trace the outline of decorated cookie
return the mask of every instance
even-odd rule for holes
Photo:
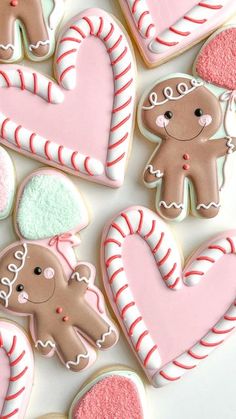
[[[12,322],[1,319],[0,322],[0,362],[1,366],[0,373],[0,418],[5,419],[12,417],[16,419],[22,419],[25,415],[31,392],[33,380],[34,366],[34,361],[32,349],[29,341],[24,331]]]
[[[41,61],[47,59],[53,54],[55,47],[55,33],[64,13],[64,0],[2,0],[0,8],[0,62],[12,63],[21,60],[25,53],[28,59],[35,61]]]
[[[236,138],[230,136],[223,128],[223,111],[225,106],[220,101],[221,94],[216,88],[186,74],[173,74],[159,81],[144,94],[139,106],[138,121],[141,132],[150,140],[158,144],[158,148],[154,152],[144,171],[144,182],[147,187],[157,189],[156,204],[157,212],[166,219],[180,221],[184,219],[190,211],[196,216],[207,218],[215,217],[218,213],[221,205],[220,200],[221,179],[224,174],[224,164],[228,156],[235,150]]]
[[[15,172],[12,160],[7,152],[4,148],[0,147],[0,220],[7,218],[11,212],[15,194]]]
[[[220,97],[221,101],[227,104],[224,121],[226,134],[230,136],[236,136],[236,117],[235,119],[236,89],[236,58],[234,53],[236,46],[236,26],[226,26],[213,34],[202,48],[195,62],[194,68],[194,72],[207,82],[223,88],[224,90]]]
[[[143,207],[131,207],[116,216],[105,228],[102,241],[102,252],[101,257],[104,276],[104,284],[115,313],[130,345],[151,383],[158,387],[177,381],[187,372],[192,370],[208,357],[215,348],[219,347],[235,328],[236,322],[235,290],[236,244],[236,231],[227,232],[201,247],[191,258],[182,271],[181,258],[177,245],[166,224],[152,211]],[[225,312],[227,305],[229,309]]]
[[[63,174],[54,170],[41,169],[28,176],[19,189],[14,217],[16,231],[21,241],[13,244],[3,251],[0,257],[0,302],[5,309],[20,315],[30,316],[30,327],[35,346],[44,356],[51,356],[56,352],[68,369],[74,371],[79,371],[91,365],[96,360],[96,353],[93,348],[102,349],[107,349],[115,344],[117,340],[117,331],[106,314],[103,297],[98,288],[94,286],[95,268],[90,264],[77,261],[74,249],[80,242],[76,234],[88,224],[88,216],[86,208],[81,196],[71,181]]]
[[[173,1],[168,3],[164,0],[154,1],[156,0],[118,0],[128,22],[134,37],[146,64],[150,67],[159,65],[189,48],[204,38],[218,27],[230,17],[235,11],[235,5],[234,0],[221,0],[218,2],[215,0],[207,0],[199,2],[195,0]]]
[[[135,88],[136,70],[132,48],[124,31],[110,15],[99,9],[89,9],[75,18],[61,34],[55,57],[55,74],[59,84],[28,68],[16,66],[0,66],[1,107],[0,120],[0,140],[5,145],[23,154],[76,175],[108,186],[117,187],[123,183],[129,152],[131,148],[135,99]]]

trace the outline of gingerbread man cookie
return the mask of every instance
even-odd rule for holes
[[[83,263],[77,265],[68,278],[59,259],[56,254],[44,246],[24,241],[12,244],[2,254],[0,260],[0,302],[7,310],[20,315],[30,316],[31,325],[30,327],[35,346],[43,356],[51,356],[56,352],[68,369],[77,372],[89,366],[94,360],[94,354],[91,356],[91,348],[89,349],[87,341],[97,349],[108,349],[117,342],[117,332],[113,325],[107,317],[101,303],[101,294],[97,288],[93,286],[95,271],[91,265]],[[98,303],[97,309],[93,308],[87,293],[88,289],[97,295]]]
[[[151,188],[157,188],[156,208],[159,214],[168,219],[182,221],[190,211],[195,215],[206,218],[211,218],[217,215],[220,207],[219,184],[217,166],[217,160],[221,157],[226,157],[235,150],[236,139],[226,135],[222,138],[214,138],[221,126],[224,119],[220,102],[216,96],[201,80],[197,80],[190,76],[182,74],[177,74],[159,82],[150,90],[146,93],[141,101],[139,109],[139,125],[142,133],[152,141],[160,144],[153,154],[144,172],[144,180],[146,185]],[[190,197],[191,209],[189,202],[189,193]]]
[[[34,61],[41,61],[46,59],[53,54],[55,46],[55,32],[62,18],[64,10],[64,0],[1,0],[0,5],[0,62],[5,62],[10,63],[18,61],[23,58],[22,40],[21,35],[23,36],[26,57]]]

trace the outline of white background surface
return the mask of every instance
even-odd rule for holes
[[[99,352],[97,362],[88,371],[79,374],[68,372],[57,359],[45,359],[35,354],[36,366],[34,384],[32,395],[26,418],[34,419],[41,415],[51,412],[67,412],[71,402],[85,380],[99,369],[117,364],[122,364],[134,368],[143,378],[146,386],[149,411],[147,419],[236,419],[236,364],[235,360],[236,344],[236,333],[219,349],[214,352],[200,367],[188,374],[178,382],[161,389],[155,389],[148,385],[146,380],[128,345],[122,335],[116,347],[104,353]],[[134,143],[124,186],[118,190],[114,190],[78,179],[73,178],[74,182],[79,186],[91,210],[91,225],[81,233],[82,243],[79,251],[80,259],[92,262],[97,268],[97,283],[102,289],[99,261],[100,240],[103,227],[107,220],[123,209],[131,205],[145,205],[154,210],[155,192],[144,187],[141,178],[143,169],[153,149],[153,145],[144,139],[136,127],[134,137]],[[223,205],[219,216],[212,220],[202,220],[191,217],[179,224],[171,224],[172,230],[186,257],[204,241],[225,230],[236,228],[236,154],[232,159],[230,167],[231,175],[228,179],[222,198]],[[198,46],[159,68],[149,70],[145,68],[136,49],[135,50],[138,67],[138,97],[147,86],[163,75],[173,72],[190,72],[193,61],[200,46]],[[125,23],[116,0],[66,0],[66,12],[64,22],[87,7],[100,7],[112,13]],[[37,163],[11,152],[16,169],[18,183],[34,169],[41,166]],[[10,218],[0,224],[0,248],[2,249],[15,238]],[[51,76],[51,63],[33,65],[39,70]],[[17,319],[16,320],[26,326],[27,323]],[[26,64],[32,66],[32,62]]]

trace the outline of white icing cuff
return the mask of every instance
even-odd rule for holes
[[[70,369],[72,364],[72,366],[76,366],[79,365],[81,359],[88,359],[89,357],[88,351],[86,354],[79,354],[76,359],[76,361],[69,361],[66,363],[66,367],[69,369]]]
[[[152,165],[150,165],[152,164],[148,165],[146,169],[150,174],[155,175],[156,178],[160,178],[164,176],[164,173],[162,172],[158,169],[154,169]]]
[[[76,279],[76,281],[81,282],[86,282],[84,283],[89,284],[89,279],[85,277],[80,277],[79,273],[78,272],[74,272],[71,277],[71,279]]]
[[[53,349],[56,347],[55,343],[54,343],[49,340],[48,340],[44,342],[40,340],[37,340],[35,344],[35,346],[37,349],[39,345],[40,346],[44,348],[45,348],[49,346]]]
[[[45,40],[47,41],[39,41],[35,44],[30,44],[29,46],[29,50],[32,52],[33,49],[37,49],[41,46],[50,45],[50,40]]]
[[[0,44],[0,49],[6,50],[11,49],[14,51],[15,50],[15,46],[13,44],[9,44],[5,45],[4,44]]]
[[[176,209],[179,209],[183,210],[184,209],[184,205],[183,203],[179,203],[179,204],[175,202],[172,202],[168,204],[164,201],[162,201],[164,200],[160,201],[159,206],[160,207],[162,206],[166,208],[167,209],[169,209],[173,207]]]
[[[207,204],[202,203],[197,205],[196,209],[198,210],[202,208],[207,209],[212,208],[210,207],[218,208],[222,205],[220,203],[210,202],[211,203]]]
[[[111,334],[113,331],[112,327],[110,325],[108,331],[104,333],[101,337],[101,338],[96,341],[96,346],[99,348],[101,348],[103,343],[105,342],[107,336],[111,335]]]
[[[228,147],[227,154],[232,154],[235,148],[235,146],[236,145],[232,144],[232,138],[229,136],[226,137],[227,141],[226,146]]]

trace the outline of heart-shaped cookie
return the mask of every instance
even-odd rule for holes
[[[121,6],[130,26],[135,39],[142,55],[147,65],[151,67],[159,65],[187,49],[206,37],[210,33],[228,19],[235,11],[235,5],[234,0],[206,0],[198,2],[195,0],[186,0],[182,1],[174,0],[170,2],[149,0],[119,0]]]
[[[30,396],[33,381],[34,361],[32,349],[29,341],[22,329],[17,326],[12,322],[1,319],[0,322],[0,362],[1,366],[0,377],[0,417],[4,419],[12,417],[16,419],[22,419],[25,415]]]
[[[120,186],[123,182],[131,142],[135,96],[135,67],[133,53],[126,35],[118,24],[111,16],[99,9],[89,9],[75,18],[63,32],[58,41],[57,52],[55,56],[55,72],[61,88],[53,81],[32,70],[18,66],[0,66],[1,103],[0,128],[1,142],[19,152],[48,164],[82,177],[114,187]]]
[[[236,306],[233,302],[235,298],[235,256],[236,232],[225,233],[222,238],[216,239],[196,252],[182,272],[180,255],[175,242],[165,223],[152,211],[143,207],[132,207],[119,214],[105,229],[102,244],[102,263],[104,274],[104,283],[113,308],[128,340],[143,369],[154,386],[162,386],[179,379],[188,371],[193,369],[217,347],[221,344],[235,327],[236,321]],[[222,280],[227,276],[227,283]]]

